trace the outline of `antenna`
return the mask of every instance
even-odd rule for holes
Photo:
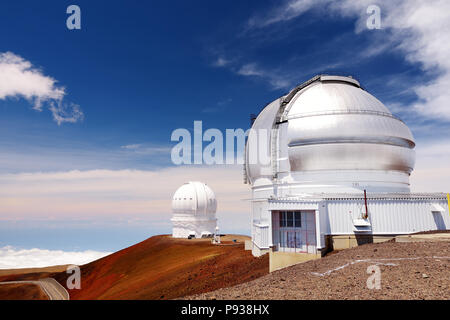
[[[250,127],[252,127],[257,117],[257,115],[252,113],[251,115],[250,113]]]

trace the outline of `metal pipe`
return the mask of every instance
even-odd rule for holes
[[[366,191],[364,188],[364,192],[365,208],[365,214],[364,219],[367,219],[368,217],[368,212],[367,197]]]

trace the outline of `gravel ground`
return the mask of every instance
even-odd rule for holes
[[[235,286],[189,297],[186,299],[250,299],[275,300],[282,299],[286,300],[307,299],[354,299],[358,300],[375,299],[450,299],[450,242],[425,242],[403,243],[388,242],[379,244],[369,244],[331,254],[323,258],[289,267],[272,273],[252,281]],[[370,265],[377,265],[381,272],[381,289],[369,289],[366,283],[371,274],[367,270]]]

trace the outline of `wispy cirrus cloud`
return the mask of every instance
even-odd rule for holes
[[[219,101],[215,104],[214,105],[203,108],[202,111],[204,113],[215,113],[223,111],[228,107],[233,100],[230,98],[226,98],[228,99],[223,99]]]
[[[306,79],[318,73],[327,73],[335,70],[339,73],[344,73],[349,60],[355,65],[362,61],[352,52],[336,51],[336,47],[342,47],[342,42],[350,42],[357,43],[359,47],[354,49],[359,52],[361,44],[354,40],[354,32],[348,31],[338,34],[335,38],[320,42],[316,41],[317,37],[310,30],[318,26],[311,26],[318,19],[308,19],[296,24],[287,24],[289,20],[294,20],[299,14],[307,11],[314,6],[314,1],[310,1],[306,9],[299,5],[289,3],[286,7],[278,6],[276,11],[280,16],[275,15],[271,12],[260,12],[256,14],[240,27],[228,41],[223,41],[215,47],[211,45],[214,49],[208,49],[215,62],[223,58],[228,63],[222,64],[212,63],[214,67],[222,67],[240,76],[261,82],[267,83],[272,90],[289,90]],[[298,42],[309,42],[303,50],[293,49],[298,46]]]
[[[142,144],[131,144],[127,145],[121,146],[122,149],[131,150],[135,150],[141,148]]]
[[[417,101],[411,107],[418,113],[428,118],[450,121],[450,107],[448,103],[450,99],[450,58],[450,43],[447,38],[450,31],[450,2],[445,0],[422,1],[418,0],[394,0],[379,4],[382,11],[382,28],[386,31],[381,38],[374,36],[371,45],[360,53],[363,57],[369,57],[381,54],[387,51],[395,51],[401,53],[406,61],[420,65],[423,71],[431,80],[416,84],[412,88],[417,97]],[[360,33],[366,30],[367,10],[368,6],[374,3],[370,0],[355,1],[351,0],[334,1],[330,0],[289,0],[265,12],[258,12],[247,21],[247,28],[251,30],[262,29],[296,19],[314,9],[320,10],[322,17],[333,16],[337,15],[343,18],[356,18],[355,32]]]
[[[257,67],[256,63],[250,63],[242,66],[237,72],[239,74],[245,76],[264,76],[266,72],[265,72]]]
[[[53,145],[36,145],[33,140],[30,144],[18,145],[15,141],[2,136],[0,139],[0,173],[35,172],[64,171],[77,170],[86,171],[100,168],[115,170],[132,168],[150,170],[162,167],[166,167],[169,162],[170,164],[172,145],[166,144],[131,143],[127,145],[108,146],[108,147],[97,146],[89,143],[71,143],[70,145],[57,143]]]
[[[37,111],[42,111],[45,104],[53,115],[53,118],[59,125],[66,122],[73,123],[80,121],[85,117],[79,105],[65,102],[64,99],[66,92],[65,88],[57,84],[57,80],[49,76],[44,75],[41,70],[33,66],[31,62],[11,52],[0,53],[0,99],[4,100],[8,98],[23,98],[29,101],[33,105],[33,109]]]
[[[250,77],[254,77],[266,79],[274,90],[281,89],[288,89],[292,87],[294,83],[290,77],[285,73],[280,72],[280,70],[270,70],[260,67],[255,63],[249,63],[242,66],[237,70],[237,74],[244,76]]]
[[[278,67],[270,67],[264,66],[255,62],[251,62],[240,65],[237,63],[232,67],[230,68],[232,72],[241,76],[255,79],[259,79],[266,82],[272,90],[289,90],[300,83],[300,82],[305,80],[305,76],[311,76],[317,69],[321,72],[339,67],[343,63],[335,63],[331,64],[323,63],[312,68],[311,66],[291,67],[286,67],[282,66]],[[295,62],[289,62],[295,65]]]
[[[224,67],[230,64],[231,61],[227,59],[222,56],[219,56],[213,64],[216,67]]]
[[[309,10],[315,6],[327,1],[319,0],[301,0],[299,1],[286,1],[280,6],[274,8],[268,12],[260,12],[251,17],[247,22],[247,29],[263,28],[280,22],[286,22],[296,18]]]
[[[170,155],[171,151],[172,148],[170,146],[152,145],[138,143],[136,144],[132,144],[121,146],[121,149],[130,152],[137,154],[144,155]]]

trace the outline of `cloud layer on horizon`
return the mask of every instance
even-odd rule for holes
[[[82,265],[101,258],[112,253],[109,252],[101,252],[89,250],[79,252],[55,250],[45,250],[36,248],[30,249],[19,249],[10,246],[0,247],[0,269],[35,268],[62,265]]]
[[[46,219],[51,220],[71,219],[100,220],[122,219],[126,221],[141,220],[158,223],[165,219],[170,223],[171,213],[171,200],[174,193],[183,183],[197,180],[207,183],[214,191],[218,200],[218,217],[221,230],[236,230],[236,224],[240,224],[244,230],[250,229],[250,202],[243,199],[250,199],[250,189],[248,185],[243,184],[242,166],[208,166],[204,167],[192,166],[181,166],[151,171],[139,170],[97,170],[38,173],[0,174],[0,220]]]

